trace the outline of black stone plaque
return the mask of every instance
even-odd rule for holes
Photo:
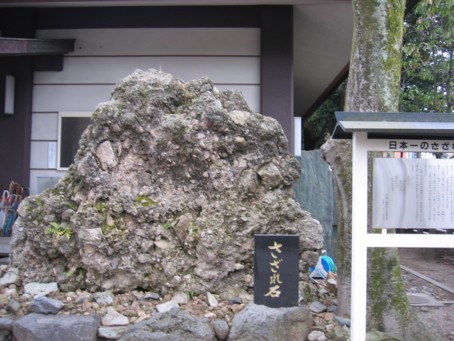
[[[299,236],[291,235],[255,235],[254,274],[254,303],[271,307],[285,307],[298,306],[299,256]]]

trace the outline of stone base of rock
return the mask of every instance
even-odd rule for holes
[[[75,315],[69,316],[50,316],[32,313],[25,316],[15,321],[12,325],[13,335],[15,340],[39,341],[49,340],[48,341],[58,340],[73,341],[97,341],[98,328],[100,327],[100,319],[96,316],[79,316]]]
[[[349,336],[349,320],[336,315],[337,309],[336,297],[325,288],[327,283],[321,281],[300,286],[301,296],[306,298],[307,305],[293,308],[270,308],[250,303],[253,298],[250,293],[240,291],[232,292],[226,291],[219,294],[203,293],[190,295],[184,291],[162,296],[158,293],[135,290],[121,294],[106,291],[91,293],[87,291],[63,292],[53,283],[35,283],[31,285],[9,284],[0,288],[0,341],[21,340],[41,340],[45,341],[78,340],[152,340],[156,341],[193,340],[239,341],[252,340],[304,340],[307,335],[308,340],[317,341],[325,337],[329,340],[346,341]],[[11,274],[7,266],[0,266],[0,279]],[[259,334],[263,328],[265,337],[261,339]],[[65,333],[74,334],[73,338],[65,337]],[[43,293],[49,296],[39,296]]]
[[[307,306],[302,306],[287,308],[271,308],[264,306],[251,303],[234,317],[230,332],[227,341],[251,341],[256,340],[279,341],[285,340],[288,341],[295,341],[306,340],[309,333],[312,327],[312,316],[310,311]]]
[[[137,324],[127,329],[120,341],[145,341],[149,340],[162,341],[180,340],[191,341],[217,341],[214,329],[211,324],[209,319],[205,318],[200,318],[192,316],[176,308],[174,308],[167,312],[158,314],[151,319]]]

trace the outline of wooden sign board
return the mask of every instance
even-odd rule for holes
[[[275,308],[280,307],[287,307],[298,306],[299,293],[298,289],[299,275],[299,236],[291,235],[255,235],[255,242],[254,267],[254,303],[257,304]]]

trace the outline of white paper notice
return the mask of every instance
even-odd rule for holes
[[[442,229],[454,229],[454,159],[409,159],[375,158],[373,166],[373,216],[372,223],[374,228],[381,228]]]

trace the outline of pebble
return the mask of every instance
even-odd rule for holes
[[[345,326],[350,327],[351,321],[350,319],[339,316],[335,316],[335,319],[341,326]]]
[[[242,270],[246,267],[244,265],[239,263],[235,263],[234,266],[234,270],[239,271],[237,270]]]
[[[242,304],[243,302],[241,298],[237,297],[233,297],[229,299],[229,303],[232,304]]]
[[[83,304],[84,302],[88,302],[92,297],[93,296],[89,293],[85,292],[80,292],[75,294],[76,295],[73,299],[76,304]]]
[[[105,326],[127,326],[129,323],[129,319],[125,316],[116,311],[113,307],[108,307],[107,309],[107,313],[102,318],[102,325]]]
[[[4,308],[5,307],[6,307],[9,301],[9,297],[6,295],[0,295],[0,307]]]
[[[209,306],[212,307],[217,307],[219,303],[218,302],[214,295],[209,292],[206,293],[207,297],[207,301]]]
[[[137,319],[135,319],[134,323],[138,323],[151,318],[152,316],[147,314],[143,316],[139,316]]]
[[[213,312],[209,312],[205,314],[204,313],[204,317],[211,319],[213,319],[217,318],[217,315]]]
[[[97,292],[93,295],[93,299],[99,304],[106,305],[110,305],[113,303],[113,299],[114,297],[113,293],[109,291],[104,291],[106,292]]]
[[[6,307],[6,311],[11,314],[15,314],[18,313],[21,308],[21,304],[17,301],[14,299],[10,299]]]
[[[175,302],[171,300],[164,303],[160,304],[159,303],[156,307],[157,311],[161,313],[169,311],[174,308],[179,308],[179,307],[178,303]]]
[[[310,304],[310,310],[314,313],[319,313],[323,312],[327,310],[327,307],[325,305],[318,301],[315,301]]]
[[[33,296],[45,296],[51,293],[58,292],[59,290],[57,282],[43,283],[32,282],[24,285],[24,293]]]
[[[64,307],[64,303],[56,299],[49,298],[44,296],[39,296],[34,299],[31,304],[30,311],[35,313],[50,314],[56,314]]]
[[[224,320],[218,319],[216,319],[210,322],[213,328],[218,339],[223,340],[224,340],[227,338],[229,331],[229,327],[228,323]]]
[[[329,321],[333,320],[334,316],[334,314],[329,312],[328,312],[326,313],[325,313],[324,317],[325,321]]]
[[[327,339],[326,334],[321,331],[317,330],[313,330],[315,331],[310,332],[308,336],[308,341],[326,341]]]
[[[330,293],[329,292],[329,291],[324,288],[320,288],[319,290],[319,294],[322,296]]]
[[[155,293],[146,293],[143,297],[143,299],[148,300],[146,299],[155,300],[160,300],[161,298],[159,294]]]
[[[18,269],[13,267],[11,267],[5,274],[1,279],[0,277],[0,286],[6,286],[17,283],[19,279],[18,274]]]
[[[184,305],[188,304],[189,300],[189,298],[188,294],[184,293],[177,293],[172,297],[172,301],[180,305]]]
[[[98,330],[98,336],[110,340],[116,340],[120,339],[126,329],[126,327],[100,327]]]
[[[335,305],[331,305],[327,307],[327,311],[330,312],[337,312],[337,306]]]
[[[101,292],[94,294],[78,289],[73,292],[67,292],[63,293],[58,291],[58,286],[54,286],[57,291],[49,293],[50,297],[65,303],[57,315],[82,315],[87,316],[95,314],[102,317],[102,326],[99,331],[99,336],[107,340],[113,340],[121,338],[121,332],[127,326],[150,319],[158,312],[162,312],[176,307],[184,310],[194,316],[205,317],[209,318],[218,338],[225,339],[234,316],[253,300],[253,296],[245,292],[237,296],[232,296],[224,301],[209,293],[188,296],[187,293],[175,294],[168,293],[162,298],[158,293],[136,290],[130,292],[114,294],[108,291]],[[322,331],[328,339],[346,340],[349,330],[347,326],[341,327],[337,318],[333,318],[327,313],[335,313],[337,303],[335,296],[324,291],[319,292],[320,284],[310,284],[311,296],[320,300],[314,305],[319,307],[328,306],[328,309],[314,315],[314,321],[318,321],[312,331]],[[24,295],[24,287],[12,284],[0,291],[0,315],[16,319],[29,311],[33,298],[31,294]],[[10,309],[5,311],[10,299],[14,299],[19,305],[15,305],[19,310]],[[108,325],[117,318],[115,324],[123,323],[123,325]],[[188,276],[183,276],[182,281],[190,280]],[[226,297],[226,293],[219,293],[219,297]],[[176,303],[174,299],[181,303],[181,307]],[[105,297],[105,302],[99,297]]]

